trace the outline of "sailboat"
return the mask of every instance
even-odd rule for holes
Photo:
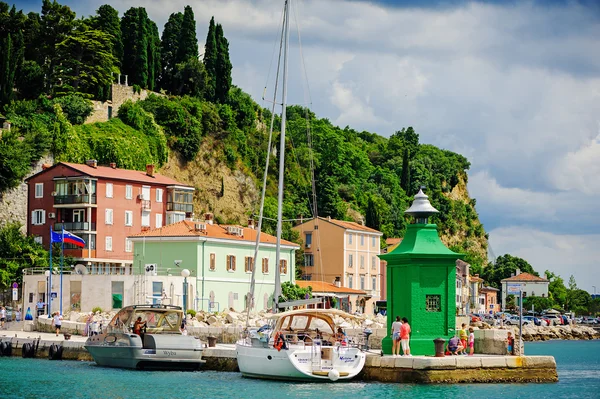
[[[329,381],[348,380],[356,376],[364,367],[366,355],[358,346],[349,342],[336,320],[354,317],[338,309],[300,309],[277,313],[280,308],[305,305],[314,300],[310,299],[284,303],[278,303],[281,294],[280,275],[280,250],[282,227],[282,217],[286,118],[290,0],[285,0],[279,60],[283,51],[282,105],[279,159],[278,204],[277,219],[275,283],[273,312],[270,316],[270,324],[257,330],[249,330],[248,326],[241,338],[236,344],[236,352],[239,369],[243,376],[266,379],[293,380],[314,380]],[[256,264],[260,239],[269,155],[267,155],[256,238],[254,260]],[[253,269],[248,299],[246,305],[249,314],[253,303],[255,280],[255,271]],[[272,112],[268,149],[270,150],[275,112]],[[273,111],[277,100],[277,77],[274,90]]]

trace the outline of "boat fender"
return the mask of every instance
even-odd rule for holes
[[[274,338],[274,340],[273,347],[280,351],[284,345],[284,338],[282,333],[281,332],[277,332]]]
[[[331,369],[328,373],[328,378],[332,381],[336,381],[339,379],[340,375],[340,374],[337,370],[333,369]]]
[[[4,342],[0,342],[0,357],[4,356],[4,354],[6,343]]]
[[[49,359],[52,360],[62,360],[63,347],[55,344],[52,344],[49,349]]]
[[[3,356],[7,356],[8,357],[12,356],[12,342],[5,342],[5,346],[3,352]]]
[[[34,356],[34,347],[32,343],[25,343],[22,347],[22,357],[25,358],[33,358]]]

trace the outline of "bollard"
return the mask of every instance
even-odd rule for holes
[[[437,338],[433,340],[435,348],[435,357],[445,357],[445,351],[444,349],[445,339],[441,338]]]
[[[208,336],[207,338],[208,342],[208,346],[211,347],[215,347],[216,345],[217,338],[212,336]]]

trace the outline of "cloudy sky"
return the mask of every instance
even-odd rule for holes
[[[539,273],[549,269],[568,279],[572,273],[582,289],[600,292],[600,199],[600,5],[594,0],[546,1],[378,1],[302,0],[294,7],[289,103],[308,104],[317,114],[338,124],[387,136],[405,126],[413,126],[424,142],[464,154],[471,162],[469,189],[496,255],[507,253],[527,259]],[[131,6],[144,6],[161,30],[169,15],[189,4],[194,8],[202,48],[211,15],[222,24],[230,45],[234,82],[265,106],[261,99],[273,55],[283,0],[123,0],[109,2],[122,13]],[[62,0],[80,15],[91,15],[104,1]],[[298,21],[310,93],[303,89],[295,21]],[[41,2],[20,1],[18,7],[39,12]]]

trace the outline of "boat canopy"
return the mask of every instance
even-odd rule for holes
[[[147,306],[137,305],[123,308],[113,317],[108,327],[109,331],[132,331],[134,324],[138,317],[141,317],[142,322],[146,322],[146,331],[149,333],[173,333],[180,334],[180,327],[183,315],[181,308],[172,306]]]

